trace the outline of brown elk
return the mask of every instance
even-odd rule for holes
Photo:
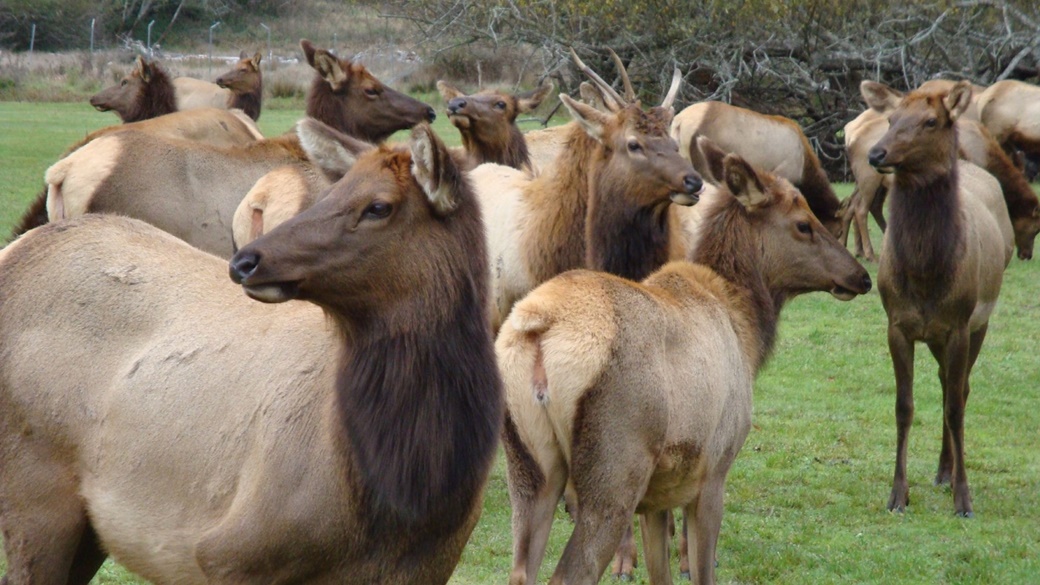
[[[388,87],[379,80],[361,64],[337,57],[326,50],[317,48],[309,41],[305,39],[300,43],[308,63],[317,73],[309,91],[307,114],[351,136],[373,143],[380,143],[395,132],[409,128],[423,121],[431,122],[437,117],[433,108],[422,102]]]
[[[890,180],[880,174],[868,163],[868,151],[888,129],[887,117],[903,95],[888,86],[865,80],[861,85],[861,92],[870,108],[845,126],[845,140],[851,168],[856,179],[856,190],[850,198],[848,211],[843,219],[843,240],[847,241],[849,224],[855,221],[856,253],[873,262],[875,258],[867,227],[867,209],[878,209],[877,218],[889,187]],[[1014,230],[1019,259],[1027,260],[1032,258],[1035,237],[1040,230],[1040,201],[1021,172],[993,138],[985,127],[965,114],[957,119],[959,156],[994,175],[999,181]],[[946,84],[938,84],[933,81],[921,86],[920,90],[931,93],[934,87],[936,92],[947,91]]]
[[[717,101],[694,103],[675,115],[672,125],[671,132],[684,155],[689,157],[695,168],[702,174],[706,173],[706,163],[697,151],[695,140],[696,136],[706,136],[725,150],[739,154],[756,167],[768,169],[792,182],[804,195],[814,213],[833,235],[839,235],[841,226],[839,212],[841,204],[834,192],[818,158],[801,128],[796,122],[783,116],[767,115]]]
[[[492,263],[492,324],[496,330],[514,303],[537,285],[561,272],[593,262],[607,270],[613,258],[588,258],[587,237],[604,237],[595,230],[590,232],[588,216],[593,199],[616,202],[616,213],[607,229],[613,232],[620,257],[629,252],[642,252],[644,233],[628,230],[637,214],[646,213],[663,222],[672,221],[670,214],[660,214],[668,199],[690,205],[701,188],[701,179],[686,160],[681,157],[673,140],[668,136],[667,127],[673,113],[671,105],[678,90],[679,76],[673,76],[673,83],[661,106],[644,111],[639,104],[618,97],[617,111],[602,112],[561,94],[560,98],[576,121],[568,133],[567,144],[555,165],[534,177],[502,165],[484,164],[469,173],[481,200],[489,237],[489,258]],[[596,75],[571,54],[587,74]],[[665,239],[669,246],[678,247],[678,241]],[[606,215],[594,221],[607,221]]]
[[[0,469],[0,519],[7,561],[6,583],[87,583],[108,554],[147,580],[158,583],[273,582],[446,583],[479,516],[483,492],[502,427],[503,398],[484,307],[488,280],[481,222],[476,199],[443,145],[426,126],[415,129],[410,148],[382,148],[360,155],[351,172],[317,206],[239,252],[229,267],[237,288],[227,281],[228,264],[135,219],[90,215],[37,229],[0,252]],[[46,367],[43,355],[59,360],[61,367]]]
[[[978,99],[981,121],[1007,152],[1021,151],[1032,158],[1040,157],[1040,87],[1017,80],[1002,80],[991,85],[982,92]]]
[[[958,132],[955,122],[970,104],[971,88],[965,81],[956,85],[948,94],[914,91],[894,103],[887,132],[869,153],[870,163],[881,172],[892,174],[889,222],[878,272],[878,286],[888,319],[888,344],[895,372],[897,445],[895,472],[887,509],[903,512],[910,499],[906,474],[907,440],[913,417],[913,380],[914,344],[923,340],[937,361],[943,394],[943,440],[935,484],[951,483],[956,514],[971,518],[973,510],[964,461],[964,412],[970,389],[969,375],[979,353],[1001,288],[1002,276],[1013,252],[1012,228],[996,179],[973,165],[958,160]]]
[[[270,171],[286,166],[296,166],[306,173],[325,172],[332,178],[339,177],[350,162],[350,144],[360,142],[308,117],[298,124],[295,132],[278,138],[261,140],[244,147],[220,148],[201,143],[163,138],[137,131],[114,132],[97,138],[51,166],[46,172],[48,217],[53,221],[89,213],[118,213],[144,220],[210,253],[230,258],[233,249],[231,225],[235,210],[249,188]],[[321,177],[327,185],[329,178]]]
[[[100,112],[114,111],[124,123],[140,121],[170,113],[177,110],[173,83],[167,72],[157,63],[138,56],[133,69],[116,85],[105,89],[90,98],[89,103]]]
[[[469,96],[441,79],[436,85],[446,104],[446,110],[450,121],[459,131],[469,167],[475,167],[484,163],[496,163],[520,169],[531,164],[526,142],[515,122],[519,114],[531,111],[538,107],[553,88],[553,84],[548,80],[538,88],[519,94],[513,94],[491,89],[486,89]]]
[[[243,50],[239,59],[233,66],[231,71],[224,73],[215,80],[216,85],[231,92],[227,104],[228,109],[240,109],[254,120],[258,120],[261,112],[263,90],[262,71],[260,65],[262,57],[258,51],[251,58]]]
[[[504,436],[513,519],[514,561],[510,585],[533,584],[543,558],[556,501],[569,480],[579,497],[574,529],[550,583],[597,583],[633,513],[642,513],[645,555],[651,584],[671,583],[666,516],[669,509],[682,505],[693,529],[689,548],[696,584],[714,584],[714,553],[722,518],[724,481],[751,425],[753,379],[772,348],[780,309],[788,298],[808,291],[829,291],[843,301],[870,290],[869,275],[812,214],[803,197],[785,179],[754,169],[737,155],[724,155],[700,137],[704,152],[722,174],[716,200],[699,203],[708,206],[701,239],[686,261],[671,262],[640,284],[593,271],[570,271],[546,282],[517,304],[497,337],[496,352],[506,391],[507,415]]]

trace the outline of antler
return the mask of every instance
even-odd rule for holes
[[[670,89],[668,91],[661,105],[662,108],[671,108],[678,93],[679,87],[682,80],[682,76],[680,70],[676,67],[674,70]]]
[[[592,79],[603,94],[613,100],[622,107],[628,106],[628,102],[623,98],[608,84],[597,74],[586,65],[577,55],[573,48],[570,49],[572,58],[581,71],[585,73],[591,79]]]
[[[625,98],[628,102],[633,103],[637,100],[636,95],[633,87],[631,83],[625,67],[620,58],[613,49],[607,48],[619,72],[625,91]]]

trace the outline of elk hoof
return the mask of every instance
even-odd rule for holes
[[[634,577],[630,574],[625,573],[621,573],[617,575],[618,580],[622,581],[623,582],[632,582]]]
[[[692,580],[691,572],[687,571],[681,571],[680,574],[680,578],[687,580]]]
[[[952,477],[952,473],[948,471],[939,471],[936,476],[933,482],[935,486],[947,486],[951,485]]]
[[[957,516],[961,518],[968,519],[973,519],[975,516],[973,512],[969,510],[970,511],[967,511],[957,512]]]

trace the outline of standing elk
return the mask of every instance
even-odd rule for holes
[[[100,112],[114,111],[124,123],[137,122],[177,111],[174,86],[167,72],[157,63],[138,56],[134,67],[117,85],[104,89],[90,98],[89,103]]]
[[[689,548],[696,584],[713,585],[715,549],[722,518],[725,477],[751,426],[753,379],[773,347],[780,308],[789,297],[809,291],[829,291],[843,301],[870,290],[869,275],[814,216],[802,196],[785,179],[754,169],[738,155],[724,155],[701,137],[699,141],[721,186],[705,215],[700,241],[685,261],[671,262],[641,283],[587,270],[569,271],[541,285],[516,305],[496,339],[496,352],[506,391],[507,414],[504,438],[513,516],[514,556],[510,585],[534,584],[543,557],[556,503],[569,480],[579,498],[574,529],[549,583],[593,584],[599,581],[632,514],[641,513],[646,561],[651,584],[670,584],[667,510],[682,506],[693,528]]]
[[[678,90],[679,76],[673,76],[673,83],[661,105],[644,112],[639,103],[622,100],[612,112],[601,112],[561,93],[560,97],[576,122],[569,130],[567,143],[555,165],[536,176],[502,165],[484,164],[469,172],[481,201],[488,232],[492,278],[491,321],[496,331],[514,303],[540,283],[569,269],[587,266],[588,217],[591,199],[614,201],[628,214],[642,208],[662,222],[673,221],[671,214],[661,213],[660,202],[669,199],[691,205],[703,182],[682,156],[667,131],[673,112],[671,105]],[[628,230],[632,223],[616,222],[608,227],[618,247],[641,247],[643,234]],[[586,74],[595,75],[572,52],[572,56]],[[679,244],[674,238],[669,244],[676,250]]]
[[[230,277],[256,302],[228,282],[229,265],[139,221],[115,216],[89,216],[41,227],[0,251],[0,522],[8,565],[4,583],[87,583],[108,555],[145,579],[158,583],[446,583],[480,514],[483,493],[503,422],[503,396],[486,315],[487,267],[478,202],[444,146],[425,125],[414,130],[410,148],[380,148],[364,153],[323,202],[237,253],[230,265]]]
[[[339,177],[350,161],[350,143],[358,142],[309,117],[297,124],[295,132],[236,148],[222,148],[200,143],[163,138],[137,131],[123,131],[107,134],[88,143],[48,168],[45,177],[48,187],[46,202],[50,222],[90,213],[115,213],[142,219],[206,251],[227,258],[233,253],[232,218],[236,208],[252,185],[273,170],[291,165],[306,173],[328,173],[328,177]],[[324,176],[325,185],[332,182]]]
[[[967,82],[961,82],[947,94],[915,91],[901,98],[889,93],[892,104],[888,130],[869,153],[869,161],[879,172],[892,174],[890,217],[878,273],[878,286],[888,319],[888,343],[896,380],[897,455],[892,489],[887,509],[903,512],[910,499],[906,474],[907,440],[913,417],[913,378],[914,346],[917,341],[925,342],[938,363],[943,396],[943,440],[935,483],[952,483],[955,512],[962,517],[974,516],[964,461],[964,413],[970,389],[969,378],[987,332],[989,319],[996,305],[1004,271],[1013,253],[1012,228],[998,182],[990,174],[958,159],[958,130],[955,122],[970,105],[971,88]]]
[[[1003,80],[995,83],[984,90],[978,99],[981,121],[1007,152],[1012,153],[1017,150],[1034,159],[1040,156],[1040,87],[1017,80]]]
[[[532,166],[526,142],[515,122],[519,114],[531,111],[538,107],[553,88],[553,84],[548,80],[536,89],[519,94],[512,94],[501,91],[486,89],[469,96],[441,79],[437,84],[437,89],[446,103],[446,109],[450,122],[459,130],[468,166],[472,168],[484,163],[495,163],[519,169]]]
[[[697,149],[695,141],[696,136],[706,136],[725,150],[739,154],[758,168],[769,169],[792,182],[803,194],[816,217],[835,235],[840,235],[841,224],[839,212],[841,205],[818,158],[801,128],[796,122],[783,116],[767,115],[717,101],[694,103],[675,115],[672,125],[671,132],[684,155],[688,157],[699,172],[706,174],[706,164]]]
[[[854,222],[856,254],[874,262],[875,257],[867,226],[868,209],[878,217],[890,185],[890,179],[877,172],[868,162],[868,151],[888,129],[887,118],[903,94],[887,86],[870,81],[861,83],[861,92],[869,108],[845,126],[845,138],[849,161],[856,180],[856,186],[843,219],[843,240],[847,241],[849,224]],[[958,156],[991,173],[999,181],[1012,224],[1019,258],[1025,260],[1032,259],[1035,238],[1040,229],[1040,202],[1025,177],[982,124],[966,114],[972,110],[969,104],[969,110],[955,121],[958,132]],[[921,86],[920,90],[930,93],[948,91],[947,84],[939,84],[934,80]]]

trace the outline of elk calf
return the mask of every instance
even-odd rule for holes
[[[956,122],[970,104],[971,88],[966,82],[960,82],[948,94],[917,91],[893,100],[888,131],[869,152],[869,162],[881,173],[892,174],[889,222],[878,272],[878,286],[888,319],[888,344],[895,372],[897,447],[893,485],[887,506],[889,510],[903,511],[910,500],[906,474],[907,440],[913,417],[913,381],[914,343],[924,341],[937,361],[943,393],[943,440],[935,482],[952,484],[955,510],[959,516],[972,517],[973,509],[964,462],[964,414],[969,391],[969,375],[980,351],[1001,287],[1003,272],[1014,250],[1011,223],[996,180],[973,165],[958,162],[958,136]]]

